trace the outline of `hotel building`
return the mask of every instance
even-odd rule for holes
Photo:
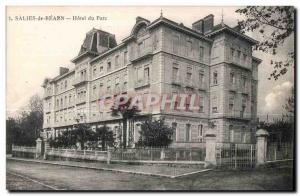
[[[75,123],[88,123],[93,127],[107,125],[118,136],[122,135],[122,125],[120,117],[113,117],[110,111],[100,111],[99,106],[99,100],[105,94],[117,95],[123,93],[145,95],[153,93],[160,95],[185,94],[195,94],[200,97],[197,111],[188,110],[189,103],[185,102],[187,109],[183,111],[175,108],[171,110],[166,110],[159,108],[152,108],[146,111],[142,111],[127,123],[127,145],[133,148],[139,137],[140,123],[151,116],[155,118],[163,117],[168,125],[174,128],[174,133],[172,147],[196,147],[205,142],[204,134],[208,129],[209,121],[215,125],[213,129],[217,136],[217,142],[253,143],[257,124],[257,102],[258,66],[262,61],[252,56],[252,46],[258,42],[246,35],[239,32],[238,27],[230,27],[223,23],[214,25],[214,15],[209,15],[204,18],[194,22],[190,28],[181,23],[177,23],[162,16],[151,22],[141,17],[136,17],[136,22],[128,36],[121,43],[117,44],[114,34],[93,28],[87,33],[78,55],[71,60],[73,69],[61,67],[59,75],[54,78],[46,80],[43,85],[45,90],[44,99],[44,122],[43,127],[44,137],[57,137],[63,130],[72,129]]]

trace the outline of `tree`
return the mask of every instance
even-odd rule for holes
[[[294,7],[290,6],[249,6],[235,11],[246,17],[246,20],[239,21],[239,25],[242,33],[244,33],[247,31],[255,31],[259,32],[262,36],[262,40],[255,46],[254,50],[256,50],[276,55],[278,51],[283,44],[288,38],[294,34],[295,12]],[[270,75],[269,79],[273,78],[276,80],[287,72],[289,67],[294,66],[294,51],[292,51],[287,54],[287,58],[282,61],[275,61],[271,60],[271,65],[273,65],[273,70]]]
[[[84,123],[78,123],[78,124],[74,126],[74,128],[71,132],[71,136],[73,141],[74,140],[80,144],[80,149],[83,150],[86,142],[89,141],[93,140],[94,136],[94,132],[93,132],[88,124]]]
[[[56,148],[61,147],[68,148],[72,148],[76,146],[76,138],[72,131],[73,130],[67,130],[63,132],[59,135],[60,136],[54,138],[50,138],[49,141],[50,146]]]
[[[11,153],[12,148],[12,144],[20,143],[18,142],[21,141],[20,135],[20,131],[18,122],[13,118],[8,118],[6,121],[6,131],[7,129],[6,136],[6,151],[7,153]]]
[[[10,148],[12,144],[19,145],[30,146],[34,146],[35,144],[36,139],[40,136],[40,131],[42,130],[43,122],[43,102],[41,98],[37,95],[35,95],[30,98],[28,105],[25,108],[19,115],[18,117],[13,118],[9,118],[6,120],[7,130],[6,128],[7,134],[7,140],[8,148]]]
[[[294,137],[294,132],[293,123],[287,121],[283,119],[278,119],[271,123],[260,122],[260,128],[266,129],[270,135],[267,139],[271,142],[279,142],[277,143],[286,142],[292,142]]]
[[[148,120],[142,123],[141,126],[140,136],[139,140],[137,144],[138,146],[149,147],[166,147],[170,145],[172,141],[173,129],[174,128],[169,127],[164,123],[164,119],[160,119],[158,120]]]
[[[285,113],[283,115],[284,118],[288,118],[286,119],[292,123],[294,123],[295,106],[295,99],[294,88],[292,88],[291,91],[291,95],[287,98],[286,103],[283,107],[285,111]]]
[[[40,137],[40,131],[42,130],[43,124],[43,100],[37,95],[33,95],[30,99],[28,105],[27,104],[28,111],[23,114],[24,119],[23,120],[27,121],[27,123],[31,126],[27,128],[27,131],[30,127],[34,132],[34,137],[35,139],[39,137]]]
[[[141,112],[135,104],[130,104],[132,103],[132,99],[130,97],[127,102],[122,104],[118,104],[115,102],[116,103],[112,106],[111,111],[112,116],[121,116],[122,118],[122,125],[123,129],[122,133],[123,139],[122,144],[123,142],[123,148],[126,148],[127,138],[127,124],[128,120],[134,118],[138,112]],[[123,97],[121,97],[120,102],[125,102]]]
[[[112,131],[105,125],[99,128],[96,128],[95,137],[93,138],[97,140],[98,141],[96,142],[101,141],[101,149],[104,151],[107,146],[113,147],[114,146],[115,138],[113,131]]]

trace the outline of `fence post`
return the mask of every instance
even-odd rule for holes
[[[206,138],[206,155],[205,160],[208,164],[212,165],[216,165],[216,135],[214,131],[210,129],[206,132],[205,136]]]
[[[46,160],[47,158],[47,153],[50,147],[49,142],[47,139],[44,139],[44,154],[43,159]]]
[[[165,151],[163,147],[160,152],[160,159],[163,160],[165,159]]]
[[[36,143],[36,156],[35,157],[36,159],[42,156],[42,144],[43,140],[41,138],[37,138]]]
[[[111,160],[112,147],[111,149],[108,145],[107,152],[107,164],[110,164]]]
[[[257,165],[263,165],[266,161],[267,145],[267,139],[268,135],[269,135],[267,131],[263,129],[259,129],[256,133],[257,143]]]

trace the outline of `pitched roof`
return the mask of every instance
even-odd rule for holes
[[[235,35],[239,36],[243,38],[252,44],[253,44],[253,45],[258,43],[258,41],[242,33],[237,30],[238,28],[235,27],[235,28],[230,27],[227,25],[223,23],[219,23],[221,24],[216,25],[211,29],[213,30],[205,35],[205,36],[210,37],[217,34],[218,33],[225,31],[226,31]]]

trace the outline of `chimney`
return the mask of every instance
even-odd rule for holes
[[[203,19],[203,33],[205,34],[211,32],[214,25],[214,15],[211,14],[209,15],[204,18]]]
[[[203,19],[201,19],[197,21],[192,24],[192,29],[198,32],[199,33],[203,34]]]
[[[59,70],[59,75],[62,75],[68,72],[70,70],[68,68],[64,67],[60,67]]]

